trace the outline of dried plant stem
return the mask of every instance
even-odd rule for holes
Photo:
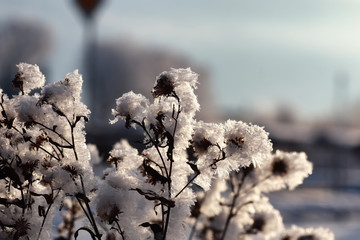
[[[163,166],[164,170],[165,168],[165,172],[167,179],[169,179],[169,175],[168,170],[165,163],[164,159],[160,151],[158,144],[152,137],[149,132],[146,128],[144,120],[143,119],[142,123],[138,122],[139,121],[132,120],[134,123],[141,127],[148,137],[150,141],[156,149],[162,162]]]
[[[38,235],[38,238],[37,239],[39,240],[40,238],[41,233],[43,229],[43,227],[45,223],[46,219],[51,208],[51,207],[58,196],[60,192],[60,190],[58,190],[57,194],[55,196],[52,200],[52,201],[48,206],[43,219]],[[53,191],[52,189],[52,194],[50,195],[53,195]]]
[[[239,188],[236,193],[233,197],[231,205],[228,216],[227,217],[224,228],[222,232],[222,234],[220,240],[224,240],[225,238],[225,236],[229,226],[231,219],[236,215],[233,213],[233,209],[234,211],[236,201],[239,195],[239,189],[241,188]]]
[[[175,198],[179,196],[193,181],[200,175],[200,173],[196,173],[188,182],[174,197]]]
[[[174,139],[176,132],[177,128],[178,118],[181,112],[180,101],[178,97],[174,91],[173,93],[175,98],[177,99],[178,103],[178,109],[175,117],[175,106],[173,109],[172,118],[174,119],[175,123],[173,133],[170,140],[168,136],[168,147],[170,150],[169,154],[168,152],[168,156],[170,163],[168,181],[168,195],[170,200],[171,198],[171,187],[172,181],[171,177],[172,171],[172,167],[174,162],[173,157],[174,144]],[[169,207],[168,206],[167,212],[165,226],[163,230],[163,239],[165,240],[169,224],[171,208]],[[184,190],[182,190],[177,194],[179,194]]]
[[[115,220],[115,222],[118,228],[120,234],[123,240],[125,240],[125,237],[124,232],[121,228],[119,223],[118,220]]]

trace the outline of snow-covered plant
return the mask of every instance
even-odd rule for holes
[[[282,232],[284,227],[280,213],[272,207],[264,193],[280,190],[286,188],[292,189],[302,183],[303,179],[312,173],[312,165],[307,159],[305,153],[289,153],[278,151],[272,155],[271,159],[260,168],[256,168],[252,165],[230,173],[227,179],[227,186],[224,180],[215,179],[215,188],[209,191],[213,197],[216,193],[218,198],[208,201],[208,195],[199,196],[198,203],[193,210],[198,213],[193,216],[192,236],[197,231],[199,236],[205,239],[250,239],[255,236],[260,236],[265,239],[277,239],[278,235]],[[209,213],[208,209],[217,209],[216,215]]]
[[[267,134],[262,127],[238,121],[229,120],[224,123],[206,123],[195,119],[195,112],[200,109],[194,90],[197,86],[198,75],[189,69],[172,69],[157,76],[152,92],[154,100],[150,101],[140,94],[129,92],[116,100],[116,108],[112,110],[115,119],[110,122],[114,123],[123,118],[126,127],[140,128],[144,133],[144,150],[140,153],[124,141],[117,143],[111,152],[108,161],[114,164],[114,168],[106,170],[106,177],[101,188],[111,192],[111,196],[103,194],[98,195],[97,200],[100,204],[98,208],[104,210],[103,202],[108,200],[106,213],[113,213],[115,207],[118,230],[123,239],[252,239],[254,238],[287,240],[286,236],[302,239],[292,234],[292,230],[287,231],[285,235],[281,235],[284,229],[280,213],[272,207],[265,193],[286,188],[293,189],[303,181],[312,171],[312,164],[308,161],[305,153],[289,153],[277,151],[272,155],[272,145]],[[326,238],[331,240],[334,236],[329,233]]]
[[[193,91],[197,88],[198,75],[189,69],[172,69],[159,75],[152,90],[153,100],[148,99],[142,95],[129,92],[117,99],[111,124],[123,120],[126,128],[137,128],[145,133],[141,150],[133,148],[125,139],[115,144],[106,161],[113,165],[106,169],[101,180],[94,177],[92,165],[99,162],[96,146],[90,144],[86,145],[84,127],[90,112],[80,99],[82,79],[77,71],[66,75],[64,80],[44,86],[45,78],[37,66],[21,63],[12,85],[20,90],[19,94],[10,98],[1,92],[0,151],[0,239],[50,239],[52,220],[57,208],[62,211],[63,222],[57,227],[60,234],[57,239],[77,238],[80,230],[86,232],[93,239],[152,239],[156,240],[173,239],[275,239],[283,240],[334,239],[333,234],[327,229],[302,229],[295,226],[285,231],[280,213],[269,202],[266,193],[286,188],[292,189],[299,185],[312,171],[312,166],[304,153],[272,152],[272,145],[267,132],[261,127],[239,121],[228,120],[224,123],[207,123],[195,120],[195,114],[201,108]]]
[[[96,235],[100,236],[89,204],[92,190],[95,186],[93,171],[90,162],[90,154],[85,143],[84,124],[87,120],[90,112],[81,101],[82,78],[77,71],[67,74],[64,80],[44,86],[45,78],[37,65],[21,63],[17,66],[19,70],[12,83],[14,88],[20,89],[20,94],[10,98],[1,91],[0,108],[1,112],[0,121],[0,222],[1,229],[0,239],[48,239],[51,233],[52,221],[56,208],[63,204],[65,197],[75,199],[83,209],[90,222]]]

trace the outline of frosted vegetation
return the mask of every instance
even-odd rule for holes
[[[168,239],[226,239],[330,240],[334,239],[333,233],[325,228],[305,229],[293,226],[289,229],[285,229],[279,212],[270,203],[265,193],[286,189],[293,190],[313,171],[305,153],[273,151],[268,134],[262,127],[238,121],[229,120],[224,123],[207,123],[195,120],[195,113],[201,109],[193,90],[197,87],[198,75],[189,69],[172,69],[157,76],[152,92],[154,98],[150,100],[142,95],[129,92],[117,99],[111,124],[125,124],[126,128],[137,128],[144,132],[143,151],[133,148],[125,139],[115,143],[107,159],[109,167],[105,170],[102,178],[95,177],[92,164],[100,162],[95,145],[86,145],[84,127],[91,111],[81,102],[82,79],[77,70],[64,76],[64,80],[45,85],[45,78],[36,65],[19,63],[18,72],[12,82],[14,88],[19,89],[19,94],[10,97],[0,92],[0,185],[0,239],[76,239],[81,231],[88,235],[88,239],[153,239],[157,240]],[[58,227],[58,234],[52,231],[53,219],[59,208],[63,221]]]

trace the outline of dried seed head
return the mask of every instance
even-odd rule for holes
[[[200,154],[205,153],[208,149],[209,147],[213,145],[210,141],[204,138],[198,141],[194,141],[190,142],[192,143],[192,148],[194,152]]]
[[[62,169],[70,173],[71,175],[71,177],[75,178],[81,175],[82,175],[81,170],[76,168],[75,166],[67,165],[66,165],[62,167]]]
[[[174,85],[172,81],[171,80],[171,76],[170,76],[167,74],[161,74],[157,80],[152,92],[154,98],[161,96],[169,96],[173,93],[174,89]]]
[[[101,220],[109,222],[111,225],[116,219],[117,221],[117,215],[121,213],[121,212],[117,206],[116,205],[112,205],[110,210],[106,211],[100,211],[98,214]]]
[[[15,226],[16,231],[14,235],[14,239],[18,239],[22,236],[26,235],[28,230],[30,230],[30,224],[26,219],[22,218],[21,218],[17,220],[16,219]]]
[[[283,158],[281,158],[275,157],[272,163],[271,170],[273,175],[279,176],[283,176],[287,174],[288,172],[288,166],[286,162],[285,162]]]
[[[227,143],[233,144],[234,145],[241,149],[242,148],[244,143],[245,143],[245,138],[243,137],[235,137],[233,138],[228,140]]]
[[[260,217],[257,217],[255,218],[253,223],[248,231],[250,233],[257,233],[262,231],[266,223],[264,218]]]
[[[20,89],[23,93],[23,86],[25,78],[23,72],[19,71],[20,72],[17,72],[13,80],[12,81],[12,87],[15,89]]]

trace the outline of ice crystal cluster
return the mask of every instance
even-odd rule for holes
[[[270,203],[266,193],[283,189],[295,189],[312,171],[312,166],[304,153],[272,152],[272,145],[267,132],[261,127],[239,121],[228,120],[224,123],[208,123],[196,120],[195,116],[200,107],[194,92],[198,83],[198,75],[189,69],[172,69],[157,76],[152,91],[153,99],[149,100],[141,94],[127,93],[117,99],[111,123],[123,122],[126,128],[138,128],[144,133],[142,150],[133,148],[126,140],[117,141],[106,160],[111,164],[105,171],[101,179],[94,177],[92,165],[100,162],[96,146],[86,143],[84,128],[90,112],[81,101],[82,78],[77,71],[65,75],[64,80],[45,85],[45,78],[36,65],[20,63],[18,67],[19,71],[13,79],[13,87],[19,89],[19,94],[9,97],[1,92],[0,143],[0,239],[76,239],[81,231],[91,239],[152,239],[156,240],[173,239],[277,239],[281,240],[334,239],[333,233],[326,229],[305,229],[294,226],[289,229],[285,229],[279,212]],[[58,234],[52,231],[53,218],[58,208],[63,222],[58,226]]]

